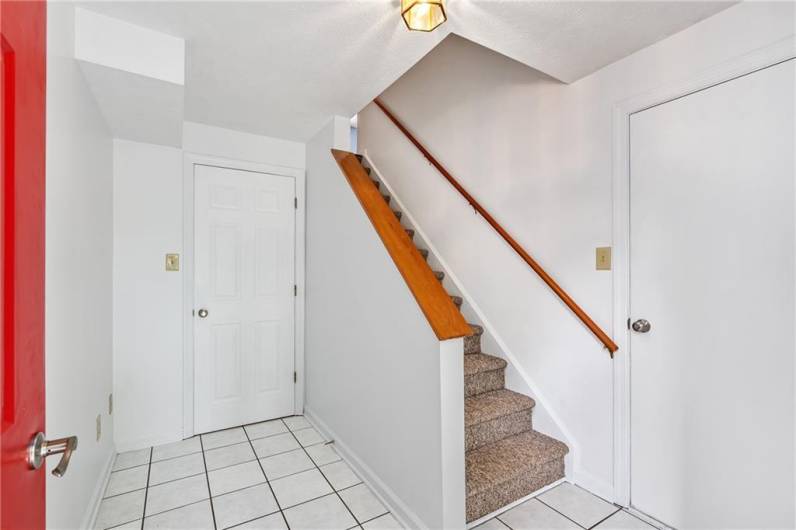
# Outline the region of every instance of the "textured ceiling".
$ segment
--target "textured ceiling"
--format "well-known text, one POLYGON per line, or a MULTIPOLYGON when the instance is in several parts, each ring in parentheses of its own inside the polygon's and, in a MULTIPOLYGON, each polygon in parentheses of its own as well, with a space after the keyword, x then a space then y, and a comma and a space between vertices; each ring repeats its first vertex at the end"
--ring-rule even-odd
POLYGON ((372 1, 298 1, 268 2, 90 2, 80 4, 87 9, 186 39, 185 120, 300 141, 310 138, 332 114, 352 116, 425 55, 451 31, 519 61, 564 82, 571 82, 728 7, 732 2, 555 2, 448 0, 449 21, 432 34, 408 32, 398 16, 398 0, 372 1))

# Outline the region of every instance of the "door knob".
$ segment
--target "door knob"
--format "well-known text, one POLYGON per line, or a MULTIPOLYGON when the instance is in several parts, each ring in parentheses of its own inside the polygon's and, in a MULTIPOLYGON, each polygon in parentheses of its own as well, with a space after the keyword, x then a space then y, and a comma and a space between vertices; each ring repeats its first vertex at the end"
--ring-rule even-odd
POLYGON ((650 322, 644 319, 638 319, 632 323, 632 329, 639 333, 646 333, 650 331, 651 327, 650 322))
POLYGON ((35 470, 40 468, 48 456, 56 454, 62 454, 61 460, 52 472, 55 477, 61 477, 66 473, 72 454, 76 450, 78 440, 77 436, 73 436, 54 440, 46 440, 44 433, 40 432, 34 436, 28 447, 27 460, 30 468, 35 470))
POLYGON ((206 318, 208 315, 209 314, 207 309, 203 308, 198 310, 198 316, 201 318, 206 318))

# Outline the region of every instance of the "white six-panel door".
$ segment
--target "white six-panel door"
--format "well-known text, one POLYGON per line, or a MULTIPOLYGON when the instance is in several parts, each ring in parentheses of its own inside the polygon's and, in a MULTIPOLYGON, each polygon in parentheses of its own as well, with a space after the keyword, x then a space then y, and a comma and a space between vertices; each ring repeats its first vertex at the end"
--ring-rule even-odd
POLYGON ((294 401, 294 338, 295 182, 290 177, 195 164, 195 315, 194 319, 195 407, 195 431, 200 433, 292 414, 294 401))
POLYGON ((791 60, 634 114, 630 119, 630 319, 646 319, 652 324, 648 332, 631 332, 631 502, 634 507, 678 529, 794 528, 794 240, 794 86, 796 61, 791 60))

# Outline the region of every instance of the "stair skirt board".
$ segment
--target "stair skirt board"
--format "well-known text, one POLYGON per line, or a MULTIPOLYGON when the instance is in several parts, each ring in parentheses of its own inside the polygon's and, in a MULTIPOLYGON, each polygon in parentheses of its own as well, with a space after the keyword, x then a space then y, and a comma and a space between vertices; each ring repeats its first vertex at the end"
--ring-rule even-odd
POLYGON ((497 510, 468 523, 466 527, 468 530, 476 527, 486 522, 491 519, 500 515, 523 503, 544 493, 566 482, 566 478, 562 478, 537 490, 497 510))
MULTIPOLYGON (((549 486, 565 478, 565 457, 570 451, 565 443, 533 430, 532 413, 536 402, 531 397, 505 388, 506 360, 484 352, 482 348, 483 327, 471 323, 473 334, 463 339, 464 359, 464 413, 466 496, 466 521, 480 520, 486 515, 500 510, 549 486)), ((403 211, 404 207, 369 160, 364 160, 371 169, 369 173, 384 199, 393 210, 403 211)), ((442 264, 436 255, 430 255, 426 239, 413 221, 413 228, 404 228, 413 236, 421 236, 412 240, 426 261, 431 257, 442 264)), ((462 297, 448 291, 461 312, 462 297)), ((444 276, 450 276, 443 265, 444 276)), ((462 292, 453 278, 452 283, 462 292)))

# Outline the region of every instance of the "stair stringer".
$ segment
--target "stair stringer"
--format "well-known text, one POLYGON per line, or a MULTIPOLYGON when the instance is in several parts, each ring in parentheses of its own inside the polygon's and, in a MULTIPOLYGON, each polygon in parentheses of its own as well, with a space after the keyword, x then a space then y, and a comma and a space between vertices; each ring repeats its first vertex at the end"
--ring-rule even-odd
POLYGON ((401 224, 415 231, 415 237, 423 241, 423 247, 429 250, 428 260, 433 269, 445 271, 444 283, 448 291, 462 297, 463 301, 461 310, 468 322, 476 323, 485 329, 481 338, 482 344, 482 351, 486 351, 507 361, 506 374, 506 388, 532 397, 536 403, 533 413, 533 425, 535 430, 564 442, 571 449, 565 458, 565 470, 567 479, 578 483, 579 455, 579 445, 564 422, 560 418, 528 373, 521 367, 516 358, 497 332, 495 328, 452 270, 447 264, 411 212, 394 191, 389 182, 370 158, 365 148, 362 154, 368 165, 402 213, 401 224))

